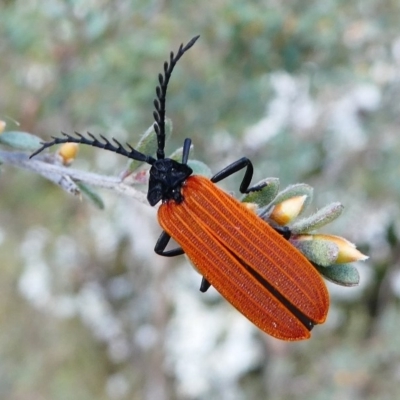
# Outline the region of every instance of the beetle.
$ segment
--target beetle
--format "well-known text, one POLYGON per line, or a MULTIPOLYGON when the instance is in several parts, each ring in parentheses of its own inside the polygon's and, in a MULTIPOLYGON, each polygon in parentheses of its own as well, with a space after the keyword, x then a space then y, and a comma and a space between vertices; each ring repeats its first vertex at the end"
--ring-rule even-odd
POLYGON ((202 276, 200 290, 205 293, 211 285, 229 302, 260 329, 277 338, 289 341, 307 339, 313 326, 324 322, 329 308, 329 297, 326 286, 318 272, 302 253, 289 243, 290 230, 272 227, 243 204, 218 187, 216 183, 241 170, 246 170, 240 186, 240 193, 247 193, 262 189, 262 185, 250 186, 253 173, 253 166, 250 160, 244 157, 229 165, 210 179, 194 174, 188 163, 191 141, 185 138, 181 163, 165 157, 165 120, 167 88, 173 69, 184 53, 192 47, 200 36, 196 36, 185 45, 181 45, 176 54, 171 51, 169 60, 164 63, 163 73, 159 74, 154 103, 154 130, 157 137, 157 158, 141 153, 128 144, 124 146, 114 138, 115 145, 102 135, 100 140, 90 133, 86 136, 76 133, 72 135, 63 133, 64 137, 54 137, 31 155, 35 156, 43 150, 56 144, 71 142, 89 145, 114 152, 150 165, 147 199, 152 207, 161 201, 158 211, 158 220, 163 230, 155 246, 155 252, 162 256, 171 257, 186 254, 202 276), (166 250, 171 237, 181 247, 166 250))

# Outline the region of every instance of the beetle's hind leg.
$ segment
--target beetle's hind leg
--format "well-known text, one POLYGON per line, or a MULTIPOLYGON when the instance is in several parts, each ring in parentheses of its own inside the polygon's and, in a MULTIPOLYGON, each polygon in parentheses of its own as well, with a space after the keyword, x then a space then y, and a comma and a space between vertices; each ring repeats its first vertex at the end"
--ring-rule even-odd
POLYGON ((211 286, 211 285, 206 278, 203 277, 201 283, 200 288, 199 290, 203 293, 205 293, 211 286))
POLYGON ((277 232, 284 238, 287 240, 289 240, 291 236, 291 231, 289 227, 285 226, 272 226, 273 229, 277 232))
MULTIPOLYGON (((166 251, 165 250, 171 238, 170 234, 169 236, 165 231, 163 231, 160 236, 156 243, 154 250, 156 254, 167 257, 172 257, 182 255, 184 254, 184 250, 182 248, 178 247, 178 248, 166 251)), ((208 290, 211 285, 203 276, 200 287, 200 291, 204 293, 208 290)))
POLYGON ((169 250, 165 250, 171 238, 170 234, 169 236, 165 231, 163 231, 160 236, 156 243, 154 250, 156 254, 167 257, 172 257, 184 254, 184 253, 183 249, 179 247, 175 249, 169 250))

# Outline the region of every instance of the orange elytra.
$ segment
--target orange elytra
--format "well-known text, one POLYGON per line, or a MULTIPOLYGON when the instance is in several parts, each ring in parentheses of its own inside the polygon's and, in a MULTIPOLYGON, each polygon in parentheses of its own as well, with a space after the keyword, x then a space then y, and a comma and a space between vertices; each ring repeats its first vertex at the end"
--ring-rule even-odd
POLYGON ((215 183, 245 168, 245 174, 240 187, 241 194, 262 189, 262 185, 250 187, 253 171, 252 161, 244 157, 228 166, 210 179, 194 174, 188 163, 191 140, 185 138, 181 163, 165 157, 165 106, 168 83, 175 65, 185 52, 193 46, 199 36, 195 36, 186 46, 181 45, 175 56, 172 51, 168 62, 164 62, 164 73, 160 74, 154 104, 154 129, 157 136, 157 158, 141 153, 128 144, 129 150, 114 139, 115 145, 101 135, 102 141, 89 133, 89 138, 77 133, 73 136, 63 133, 64 137, 45 142, 31 157, 51 146, 62 143, 80 143, 112 151, 132 159, 151 164, 147 198, 152 207, 162 200, 158 213, 158 219, 163 231, 155 246, 155 252, 160 255, 170 257, 186 253, 203 277, 200 289, 204 293, 211 285, 239 311, 264 332, 283 340, 300 340, 309 338, 312 326, 325 322, 329 306, 329 296, 324 282, 317 271, 304 255, 289 243, 290 231, 286 229, 274 229, 246 206, 219 188, 215 183), (171 237, 182 247, 170 250, 165 250, 171 237))

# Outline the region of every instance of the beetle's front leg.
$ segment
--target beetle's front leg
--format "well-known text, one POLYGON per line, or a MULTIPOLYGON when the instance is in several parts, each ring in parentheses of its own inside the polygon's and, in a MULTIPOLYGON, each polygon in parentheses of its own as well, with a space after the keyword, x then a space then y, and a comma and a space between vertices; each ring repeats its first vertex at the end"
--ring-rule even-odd
POLYGON ((248 158, 244 157, 240 159, 229 165, 221 171, 214 175, 210 180, 214 183, 218 182, 239 171, 244 168, 246 168, 245 174, 241 183, 240 188, 240 193, 249 193, 254 191, 258 191, 265 187, 268 184, 262 183, 249 188, 253 174, 253 166, 251 162, 248 158))

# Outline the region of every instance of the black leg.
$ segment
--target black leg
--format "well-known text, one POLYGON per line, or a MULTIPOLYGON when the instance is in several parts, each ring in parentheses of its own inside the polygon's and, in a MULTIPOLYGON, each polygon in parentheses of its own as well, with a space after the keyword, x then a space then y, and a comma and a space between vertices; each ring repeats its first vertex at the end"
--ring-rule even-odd
POLYGON ((187 164, 190 151, 191 141, 191 139, 187 138, 186 138, 184 142, 182 156, 182 164, 187 164))
POLYGON ((200 289, 201 292, 204 293, 210 288, 211 284, 203 277, 201 282, 200 289))
POLYGON ((283 227, 273 227, 275 231, 282 235, 286 240, 289 240, 291 236, 291 231, 289 227, 285 226, 283 227))
POLYGON ((251 162, 248 158, 244 157, 229 165, 219 172, 212 177, 211 180, 214 183, 216 183, 241 170, 241 169, 246 168, 245 174, 243 178, 242 182, 240 186, 240 193, 246 193, 251 181, 253 174, 253 167, 251 162))
POLYGON ((166 251, 165 250, 171 238, 165 231, 163 231, 158 239, 154 249, 155 253, 162 256, 168 257, 172 257, 184 254, 184 252, 182 248, 178 248, 166 251))
POLYGON ((239 171, 244 168, 246 168, 245 174, 243 178, 242 182, 240 186, 240 193, 247 193, 260 190, 267 185, 264 183, 249 188, 250 184, 253 174, 253 166, 251 162, 248 158, 244 157, 229 165, 221 171, 214 175, 211 179, 212 183, 216 183, 239 171))
MULTIPOLYGON (((185 254, 182 248, 178 248, 167 251, 164 251, 169 242, 171 238, 165 231, 163 231, 160 236, 155 246, 154 251, 159 255, 167 257, 172 257, 185 254)), ((211 285, 203 276, 200 287, 200 291, 204 293, 208 290, 211 285)))

